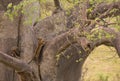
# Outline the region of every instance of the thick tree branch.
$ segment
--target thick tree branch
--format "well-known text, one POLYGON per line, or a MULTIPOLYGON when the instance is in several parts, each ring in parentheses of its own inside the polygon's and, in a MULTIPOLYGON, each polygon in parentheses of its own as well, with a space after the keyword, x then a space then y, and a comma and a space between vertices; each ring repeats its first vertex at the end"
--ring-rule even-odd
POLYGON ((32 68, 26 63, 22 61, 8 55, 2 52, 0 52, 0 62, 1 62, 7 66, 8 66, 16 70, 21 77, 22 81, 39 81, 39 79, 37 78, 35 73, 34 72, 33 68, 32 68))
MULTIPOLYGON (((80 31, 79 32, 79 28, 73 28, 69 31, 65 33, 58 36, 51 41, 49 43, 47 47, 44 51, 44 53, 48 53, 48 50, 50 50, 52 51, 49 51, 49 55, 50 53, 53 54, 57 54, 63 51, 71 45, 75 43, 77 43, 83 47, 81 48, 85 48, 90 44, 92 44, 93 47, 91 47, 92 50, 94 46, 95 47, 98 46, 102 44, 113 46, 114 46, 114 45, 113 41, 117 39, 116 38, 118 39, 119 36, 117 35, 119 35, 118 32, 117 33, 114 29, 107 27, 109 28, 101 27, 100 27, 96 30, 95 28, 95 31, 99 30, 102 30, 99 32, 95 34, 103 33, 102 32, 105 34, 101 35, 101 38, 97 37, 94 38, 93 36, 93 39, 91 39, 85 38, 88 36, 85 34, 82 35, 80 31), (108 37, 109 34, 111 37, 108 37)), ((90 33, 88 34, 92 36, 93 30, 91 34, 91 32, 87 32, 90 33)))
POLYGON ((116 32, 114 29, 102 27, 101 29, 106 33, 107 33, 111 36, 113 35, 113 37, 101 36, 103 37, 101 39, 97 38, 99 39, 93 41, 93 46, 95 49, 95 47, 100 45, 103 44, 108 45, 106 46, 111 46, 115 47, 115 48, 117 52, 119 57, 120 57, 120 32, 116 32))
MULTIPOLYGON (((41 70, 41 74, 44 75, 49 76, 48 78, 50 79, 48 80, 57 81, 56 78, 57 74, 56 71, 57 73, 57 68, 56 63, 57 65, 57 59, 56 61, 57 57, 56 56, 60 54, 70 46, 73 45, 73 44, 79 42, 77 43, 81 45, 83 49, 87 47, 87 46, 90 42, 88 41, 87 43, 85 38, 84 40, 83 37, 79 37, 79 28, 74 28, 72 29, 71 30, 60 35, 56 37, 47 44, 46 45, 45 49, 44 49, 41 65, 41 67, 39 67, 43 70, 41 70), (49 66, 49 69, 46 67, 49 66), (47 68, 44 68, 45 67, 47 68)), ((46 76, 42 76, 43 80, 45 77, 46 76)), ((46 81, 48 81, 47 79, 46 81)))
POLYGON ((24 63, 24 62, 10 56, 2 52, 0 52, 0 61, 6 65, 17 70, 17 71, 21 71, 30 70, 30 66, 29 68, 28 64, 24 63))
POLYGON ((38 42, 34 34, 33 27, 34 23, 38 20, 36 19, 39 18, 40 14, 40 6, 39 8, 40 5, 38 0, 36 0, 32 2, 26 6, 23 7, 23 8, 26 12, 26 14, 22 14, 21 19, 22 22, 20 23, 19 32, 19 38, 20 38, 19 42, 20 52, 21 50, 20 54, 22 58, 25 62, 29 62, 33 57, 34 55, 34 51, 36 47, 38 42), (32 8, 35 8, 33 11, 32 8), (29 21, 32 23, 27 22, 29 21), (33 20, 30 20, 31 19, 33 20))
MULTIPOLYGON (((102 44, 109 45, 113 46, 113 42, 112 41, 116 39, 114 38, 107 38, 107 37, 103 35, 101 39, 100 39, 97 35, 95 39, 97 40, 91 40, 87 38, 86 37, 85 39, 86 35, 82 35, 82 32, 80 32, 79 28, 76 28, 74 27, 68 31, 57 36, 48 42, 45 46, 43 53, 42 60, 40 68, 42 69, 41 72, 42 76, 43 75, 46 75, 44 76, 41 77, 44 79, 45 79, 45 76, 48 76, 49 76, 49 80, 57 81, 55 80, 54 80, 57 74, 56 71, 57 73, 57 69, 56 62, 57 64, 56 55, 58 55, 59 54, 66 49, 71 45, 75 43, 77 43, 84 49, 89 48, 87 52, 86 50, 86 52, 90 53, 95 47, 100 45, 102 44), (46 67, 50 66, 49 67, 49 68, 46 67), (47 68, 44 68, 45 67, 47 68)), ((101 30, 105 31, 105 32, 110 34, 111 35, 115 35, 116 38, 116 32, 113 30, 109 28, 103 28, 105 27, 101 28, 101 30)), ((92 33, 88 32, 90 36, 91 35, 92 37, 92 33)), ((98 30, 100 30, 99 28, 98 30)))

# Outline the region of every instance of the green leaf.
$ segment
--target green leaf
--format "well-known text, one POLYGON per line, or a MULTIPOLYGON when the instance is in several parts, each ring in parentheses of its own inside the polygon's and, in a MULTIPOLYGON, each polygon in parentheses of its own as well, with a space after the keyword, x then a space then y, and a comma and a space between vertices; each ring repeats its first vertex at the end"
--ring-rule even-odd
POLYGON ((11 3, 9 3, 7 7, 7 9, 12 8, 13 4, 11 3))

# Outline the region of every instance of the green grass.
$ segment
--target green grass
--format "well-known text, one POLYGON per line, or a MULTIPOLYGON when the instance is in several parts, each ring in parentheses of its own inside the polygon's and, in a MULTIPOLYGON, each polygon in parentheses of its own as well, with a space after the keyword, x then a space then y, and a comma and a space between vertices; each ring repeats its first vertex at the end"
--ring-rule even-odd
POLYGON ((85 79, 82 81, 120 81, 120 59, 117 54, 115 49, 111 47, 107 47, 107 46, 102 45, 98 47, 97 47, 90 55, 87 59, 83 67, 83 77, 81 78, 85 79))

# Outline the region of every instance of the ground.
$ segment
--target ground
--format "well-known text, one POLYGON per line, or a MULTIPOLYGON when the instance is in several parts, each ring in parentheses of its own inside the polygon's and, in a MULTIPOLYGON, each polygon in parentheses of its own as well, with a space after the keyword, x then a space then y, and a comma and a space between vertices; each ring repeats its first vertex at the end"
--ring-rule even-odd
POLYGON ((107 47, 107 46, 102 45, 98 47, 97 47, 90 55, 85 62, 84 67, 83 65, 84 72, 83 70, 83 74, 84 78, 83 76, 83 81, 120 81, 120 61, 119 57, 118 57, 115 49, 111 47, 107 47))

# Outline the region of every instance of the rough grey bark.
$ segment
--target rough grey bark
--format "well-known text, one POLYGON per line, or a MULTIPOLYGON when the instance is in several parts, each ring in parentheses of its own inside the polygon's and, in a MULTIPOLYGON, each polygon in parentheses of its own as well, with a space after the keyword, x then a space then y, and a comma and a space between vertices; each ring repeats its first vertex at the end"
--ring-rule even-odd
MULTIPOLYGON (((20 79, 23 81, 39 81, 42 77, 42 81, 79 81, 81 74, 82 66, 92 50, 97 46, 102 45, 100 44, 110 45, 116 48, 117 52, 120 57, 120 50, 119 52, 120 46, 120 37, 120 33, 115 31, 115 30, 108 27, 105 28, 104 26, 97 28, 99 29, 94 29, 94 28, 97 23, 92 24, 91 20, 87 20, 88 16, 88 14, 92 14, 93 12, 91 13, 82 12, 82 11, 87 9, 87 7, 83 5, 82 4, 82 8, 78 8, 76 7, 81 7, 79 6, 75 7, 76 9, 72 9, 76 11, 73 11, 68 17, 63 11, 46 18, 40 21, 35 25, 37 19, 40 15, 39 8, 39 2, 35 2, 30 5, 27 6, 22 8, 29 13, 27 14, 23 14, 18 18, 21 18, 12 22, 7 19, 7 17, 3 17, 3 13, 1 12, 0 18, 1 16, 0 25, 0 52, 1 50, 0 54, 0 62, 1 62, 7 65, 6 66, 5 67, 2 63, 0 66, 0 70, 2 70, 0 73, 0 77, 1 81, 8 81, 6 77, 6 75, 10 75, 9 77, 9 81, 19 81, 17 77, 17 80, 13 80, 11 71, 14 72, 13 71, 13 69, 11 70, 10 67, 8 71, 7 67, 8 68, 7 66, 9 66, 19 72, 18 73, 21 77, 20 79), (29 65, 28 63, 33 57, 34 56, 34 52, 38 43, 37 38, 41 38, 46 42, 40 53, 40 65, 37 64, 35 60, 33 60, 29 65), (100 30, 100 29, 105 32, 115 36, 112 38, 107 38, 104 34, 100 40, 100 38, 95 36, 96 40, 89 39, 86 35, 81 32, 86 32, 90 35, 93 35, 94 30, 100 30), (20 58, 18 59, 15 58, 10 56, 10 49, 14 46, 18 46, 20 53, 20 58), (32 19, 32 23, 30 24, 26 24, 23 22, 29 21, 27 20, 32 19), (30 11, 30 9, 33 5, 33 7, 38 7, 37 10, 30 11), (80 27, 75 27, 75 23, 71 23, 74 21, 80 24, 80 27), (70 28, 67 28, 67 24, 70 24, 70 28), (79 13, 77 10, 78 9, 81 9, 79 13), (88 25, 84 27, 85 23, 86 24, 88 25), (85 20, 81 20, 82 17, 85 20), (20 67, 15 67, 17 65, 20 67), (93 29, 91 32, 91 28, 93 29), (7 60, 4 59, 9 59, 7 60), (12 64, 11 62, 12 59, 12 64)), ((112 3, 115 5, 113 7, 119 10, 119 6, 116 2, 116 4, 112 3)), ((101 15, 100 18, 104 18, 108 16, 108 12, 107 14, 101 15)), ((102 9, 96 8, 97 12, 98 11, 102 9)), ((102 13, 103 13, 107 12, 106 11, 105 9, 102 13)), ((96 14, 95 18, 98 17, 96 14)), ((96 13, 95 9, 94 12, 95 13, 96 13)), ((116 16, 119 14, 115 15, 116 16)))
MULTIPOLYGON (((11 53, 12 55, 12 47, 18 47, 18 48, 20 52, 20 57, 21 55, 20 59, 25 61, 27 63, 32 59, 34 54, 34 50, 36 47, 37 42, 36 40, 35 42, 36 38, 34 38, 34 33, 32 28, 34 23, 36 22, 37 18, 39 18, 40 14, 39 9, 40 11, 39 7, 40 8, 39 6, 39 2, 33 2, 32 4, 27 6, 26 8, 24 7, 23 9, 27 9, 25 10, 29 13, 23 15, 19 15, 19 17, 16 17, 13 22, 6 17, 6 15, 4 18, 4 13, 2 13, 6 10, 4 9, 3 8, 0 14, 0 19, 1 17, 0 24, 0 31, 1 29, 0 36, 0 49, 1 51, 6 53, 10 55, 11 53), (29 20, 29 18, 32 18, 32 24, 28 25, 29 23, 27 25, 25 24, 24 23, 24 22, 29 20), (37 9, 33 11, 34 10, 28 10, 32 7, 30 6, 37 7, 39 8, 35 8, 37 9), (26 57, 28 58, 25 58, 26 57)), ((5 66, 2 63, 1 66, 1 70, 0 74, 1 76, 0 81, 19 81, 18 78, 14 77, 16 76, 15 72, 15 68, 13 69, 10 68, 5 66)), ((31 63, 31 67, 36 69, 35 70, 38 80, 37 81, 41 80, 39 78, 37 69, 38 67, 35 63, 31 63)), ((10 3, 10 1, 6 1, 5 3, 4 1, 0 4, 4 4, 8 5, 6 4, 10 3)), ((20 2, 18 1, 15 2, 16 5, 16 2, 20 2)))
POLYGON ((58 35, 66 31, 67 30, 66 25, 66 21, 67 23, 65 13, 63 12, 59 12, 61 13, 58 13, 46 18, 39 22, 33 27, 35 32, 35 34, 37 38, 41 38, 45 40, 46 41, 50 41, 51 40, 58 35))
MULTIPOLYGON (((20 40, 19 38, 20 42, 20 46, 19 44, 20 48, 19 46, 21 53, 20 51, 21 59, 22 60, 27 63, 34 57, 35 50, 38 43, 37 38, 35 36, 35 32, 34 34, 33 28, 34 22, 35 24, 37 20, 40 16, 40 6, 39 1, 35 0, 37 1, 33 2, 29 5, 25 7, 22 8, 28 13, 26 13, 21 16, 21 21, 20 28, 19 32, 20 30, 20 40), (31 21, 31 23, 27 23, 27 21, 31 21), (30 20, 31 19, 33 20, 30 20)), ((30 65, 31 68, 34 69, 34 73, 36 74, 35 77, 36 77, 36 81, 40 81, 39 71, 38 68, 39 68, 37 64, 33 61, 30 65)), ((27 81, 27 79, 25 80, 27 81)))
MULTIPOLYGON (((9 20, 6 16, 2 16, 4 15, 4 11, 0 11, 0 50, 10 55, 11 56, 12 56, 11 52, 11 48, 15 46, 17 46, 17 42, 18 32, 17 34, 18 30, 17 31, 18 23, 17 25, 18 21, 19 20, 13 21, 13 22, 9 20)), ((12 69, 3 65, 2 63, 0 66, 1 73, 0 71, 0 80, 3 81, 14 81, 14 75, 15 77, 14 71, 15 73, 14 69, 12 69), (11 76, 9 76, 10 73, 11 76), (7 75, 7 79, 6 77, 7 75)))

